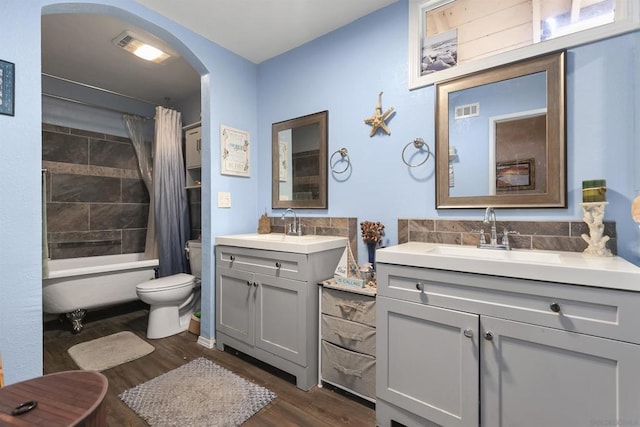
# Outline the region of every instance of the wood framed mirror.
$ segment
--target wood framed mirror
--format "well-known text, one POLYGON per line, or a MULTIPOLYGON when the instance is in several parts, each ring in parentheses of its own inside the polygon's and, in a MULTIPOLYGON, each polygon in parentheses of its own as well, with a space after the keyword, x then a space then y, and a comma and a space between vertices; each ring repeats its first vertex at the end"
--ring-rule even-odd
POLYGON ((565 115, 565 53, 559 52, 486 70, 440 83, 436 88, 436 209, 501 207, 524 208, 566 207, 566 138, 565 115))
POLYGON ((328 204, 327 188, 328 110, 272 124, 272 208, 297 208, 326 209, 328 204))

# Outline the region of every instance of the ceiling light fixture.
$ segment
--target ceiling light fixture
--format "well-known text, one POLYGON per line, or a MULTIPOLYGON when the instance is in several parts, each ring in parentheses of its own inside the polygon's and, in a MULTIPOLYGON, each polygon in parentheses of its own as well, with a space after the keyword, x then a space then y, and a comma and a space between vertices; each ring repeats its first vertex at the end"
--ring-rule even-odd
POLYGON ((137 35, 129 31, 125 31, 112 40, 113 44, 145 60, 157 63, 161 63, 171 57, 170 54, 144 41, 137 35))

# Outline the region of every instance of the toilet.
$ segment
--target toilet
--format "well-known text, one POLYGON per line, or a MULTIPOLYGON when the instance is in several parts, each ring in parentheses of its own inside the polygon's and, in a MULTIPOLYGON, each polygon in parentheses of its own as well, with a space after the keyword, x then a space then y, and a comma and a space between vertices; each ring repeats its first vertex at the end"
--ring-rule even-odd
POLYGON ((187 330, 192 314, 200 308, 200 290, 202 257, 200 241, 188 241, 185 250, 189 259, 192 275, 181 273, 144 282, 136 285, 136 292, 140 300, 150 305, 149 317, 147 329, 147 339, 157 339, 167 337, 187 330))

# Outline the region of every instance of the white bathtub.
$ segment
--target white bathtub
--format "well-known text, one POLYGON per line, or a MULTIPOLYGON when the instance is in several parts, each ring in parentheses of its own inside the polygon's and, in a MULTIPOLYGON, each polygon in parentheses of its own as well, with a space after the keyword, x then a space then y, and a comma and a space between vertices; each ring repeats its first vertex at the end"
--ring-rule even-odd
POLYGON ((140 283, 155 278, 154 268, 158 266, 158 259, 145 260, 143 253, 50 260, 48 264, 49 272, 47 277, 43 279, 43 312, 55 314, 64 313, 74 322, 71 313, 80 318, 78 325, 74 324, 74 330, 78 331, 82 328, 81 320, 86 310, 98 308, 137 300, 136 285, 140 283))

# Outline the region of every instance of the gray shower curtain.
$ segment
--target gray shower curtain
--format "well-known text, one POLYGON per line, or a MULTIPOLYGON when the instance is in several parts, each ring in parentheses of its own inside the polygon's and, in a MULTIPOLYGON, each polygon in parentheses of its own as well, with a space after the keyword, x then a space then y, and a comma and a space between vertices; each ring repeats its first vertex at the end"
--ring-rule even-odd
POLYGON ((153 161, 153 186, 156 229, 160 277, 166 276, 187 271, 187 262, 183 248, 189 237, 190 228, 187 196, 185 188, 185 175, 182 151, 182 128, 180 112, 159 106, 156 110, 155 137, 155 145, 153 161))
POLYGON ((147 126, 146 119, 138 116, 124 114, 123 121, 129 137, 132 142, 138 161, 139 169, 144 183, 148 191, 150 200, 145 247, 145 255, 146 259, 156 259, 158 255, 156 237, 154 200, 152 172, 153 150, 152 133, 150 127, 147 126), (146 137, 151 135, 151 139, 146 137))

